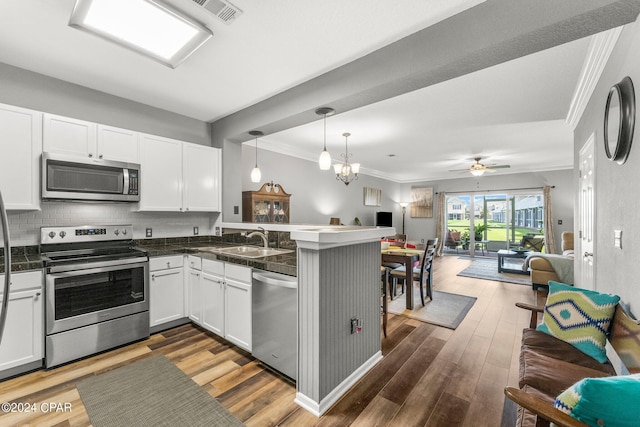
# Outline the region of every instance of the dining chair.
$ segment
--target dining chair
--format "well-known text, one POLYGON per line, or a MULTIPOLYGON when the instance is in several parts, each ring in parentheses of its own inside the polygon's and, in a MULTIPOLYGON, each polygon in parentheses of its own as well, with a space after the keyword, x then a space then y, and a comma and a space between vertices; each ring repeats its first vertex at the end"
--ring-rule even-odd
POLYGON ((412 292, 412 288, 411 288, 413 281, 417 281, 419 285, 421 300, 423 306, 425 306, 425 295, 432 301, 432 266, 433 258, 438 239, 437 238, 428 240, 425 245, 425 251, 420 261, 418 266, 414 267, 412 273, 411 281, 407 280, 406 268, 402 266, 394 269, 390 272, 390 276, 394 279, 403 281, 403 286, 407 288, 404 292, 412 292))
POLYGON ((388 311, 387 290, 389 287, 389 268, 383 267, 382 265, 380 269, 381 273, 381 297, 382 301, 381 305, 382 325, 384 336, 386 339, 387 335, 387 329, 388 311))

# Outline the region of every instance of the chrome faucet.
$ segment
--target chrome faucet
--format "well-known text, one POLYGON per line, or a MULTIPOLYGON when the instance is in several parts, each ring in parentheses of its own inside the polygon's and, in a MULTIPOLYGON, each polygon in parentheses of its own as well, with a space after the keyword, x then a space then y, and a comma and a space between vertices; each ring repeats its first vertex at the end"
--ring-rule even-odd
POLYGON ((255 236, 259 236, 262 239, 264 244, 264 248, 268 248, 268 231, 261 227, 257 227, 260 229, 245 235, 247 236, 245 237, 250 238, 255 236))

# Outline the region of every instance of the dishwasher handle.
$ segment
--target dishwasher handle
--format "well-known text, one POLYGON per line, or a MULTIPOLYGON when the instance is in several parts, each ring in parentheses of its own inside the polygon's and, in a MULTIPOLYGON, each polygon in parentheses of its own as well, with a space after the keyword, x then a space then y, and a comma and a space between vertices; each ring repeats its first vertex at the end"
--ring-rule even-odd
POLYGON ((271 275, 262 274, 257 272, 253 272, 253 279, 262 283, 279 287, 294 289, 297 289, 297 280, 292 280, 280 279, 271 275))

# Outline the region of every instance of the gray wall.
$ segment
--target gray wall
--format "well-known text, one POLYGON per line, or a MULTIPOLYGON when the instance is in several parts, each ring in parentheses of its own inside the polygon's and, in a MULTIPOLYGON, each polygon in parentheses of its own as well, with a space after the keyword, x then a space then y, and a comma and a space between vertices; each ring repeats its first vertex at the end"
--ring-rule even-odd
MULTIPOLYGON (((271 181, 282 185, 287 192, 291 194, 291 219, 293 223, 328 224, 331 216, 340 217, 344 224, 351 225, 355 216, 358 216, 364 225, 374 225, 375 211, 392 211, 397 233, 402 231, 402 209, 398 203, 402 201, 410 201, 411 187, 434 187, 434 192, 478 192, 516 188, 542 187, 546 185, 554 185, 552 196, 555 235, 559 250, 561 232, 573 230, 573 170, 550 171, 542 173, 528 173, 497 176, 484 176, 478 179, 466 178, 404 184, 364 175, 347 186, 337 181, 331 171, 320 171, 316 163, 261 149, 258 150, 258 161, 263 180, 259 184, 250 182, 250 172, 255 163, 255 148, 250 145, 242 145, 242 190, 258 190, 263 183, 271 181), (363 206, 363 190, 364 186, 382 189, 382 206, 378 207, 363 206), (557 224, 557 220, 563 220, 562 226, 557 224)), ((434 218, 411 218, 409 207, 405 216, 405 231, 409 240, 417 242, 435 237, 436 206, 434 206, 434 218)))
POLYGON ((208 123, 180 115, 74 84, 5 64, 0 62, 0 103, 8 104, 45 112, 118 127, 210 146, 211 142, 211 131, 208 123))
MULTIPOLYGON (((608 292, 620 295, 623 301, 630 303, 635 314, 640 313, 640 295, 637 282, 640 275, 640 226, 638 222, 638 213, 640 209, 640 200, 637 196, 640 177, 640 148, 636 141, 625 164, 620 165, 607 159, 604 152, 603 141, 603 122, 605 105, 609 89, 627 75, 632 78, 636 89, 636 101, 639 97, 640 77, 640 24, 636 22, 625 27, 609 60, 575 132, 574 145, 574 153, 576 165, 579 157, 579 151, 592 133, 595 133, 596 211, 596 240, 594 249, 595 271, 595 288, 601 292, 608 292), (615 229, 623 230, 622 239, 622 249, 613 248, 613 234, 615 229)), ((635 139, 638 139, 638 117, 636 113, 635 139)), ((576 189, 578 184, 577 174, 574 179, 576 189)))
MULTIPOLYGON (((255 163, 255 146, 242 144, 242 191, 257 190, 266 182, 272 181, 281 185, 287 193, 291 193, 291 223, 328 224, 331 217, 339 217, 344 225, 353 225, 355 216, 359 218, 363 225, 374 225, 376 211, 393 211, 394 222, 397 229, 401 229, 401 209, 399 205, 401 193, 401 184, 361 174, 358 180, 352 182, 347 186, 335 179, 335 174, 331 171, 321 171, 316 163, 265 150, 258 150, 258 161, 262 174, 261 183, 251 183, 250 173, 255 163), (382 190, 382 206, 363 206, 363 187, 372 187, 382 190)), ((223 220, 228 221, 226 215, 223 220)))

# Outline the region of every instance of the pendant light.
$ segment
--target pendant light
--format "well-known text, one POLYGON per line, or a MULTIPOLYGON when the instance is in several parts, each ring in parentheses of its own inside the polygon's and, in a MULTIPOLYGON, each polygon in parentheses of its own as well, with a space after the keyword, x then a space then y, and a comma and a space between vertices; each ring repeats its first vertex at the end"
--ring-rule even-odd
POLYGON ((334 114, 335 110, 329 107, 324 107, 316 109, 316 114, 324 116, 324 147, 322 152, 319 158, 319 166, 321 170, 329 170, 331 167, 331 158, 330 154, 327 150, 326 145, 326 117, 334 114))
POLYGON ((257 158, 258 150, 258 137, 264 135, 263 132, 257 130, 253 130, 249 132, 250 135, 255 136, 255 157, 256 161, 255 166, 252 170, 251 173, 251 181, 256 183, 261 181, 261 172, 258 166, 257 158))
POLYGON ((342 133, 345 138, 345 153, 340 155, 343 159, 342 163, 338 163, 334 164, 334 171, 336 175, 336 179, 342 182, 346 185, 349 185, 350 182, 358 179, 358 175, 360 167, 360 163, 350 163, 349 159, 351 158, 352 154, 348 152, 348 147, 347 143, 348 137, 352 135, 349 133, 342 133))

